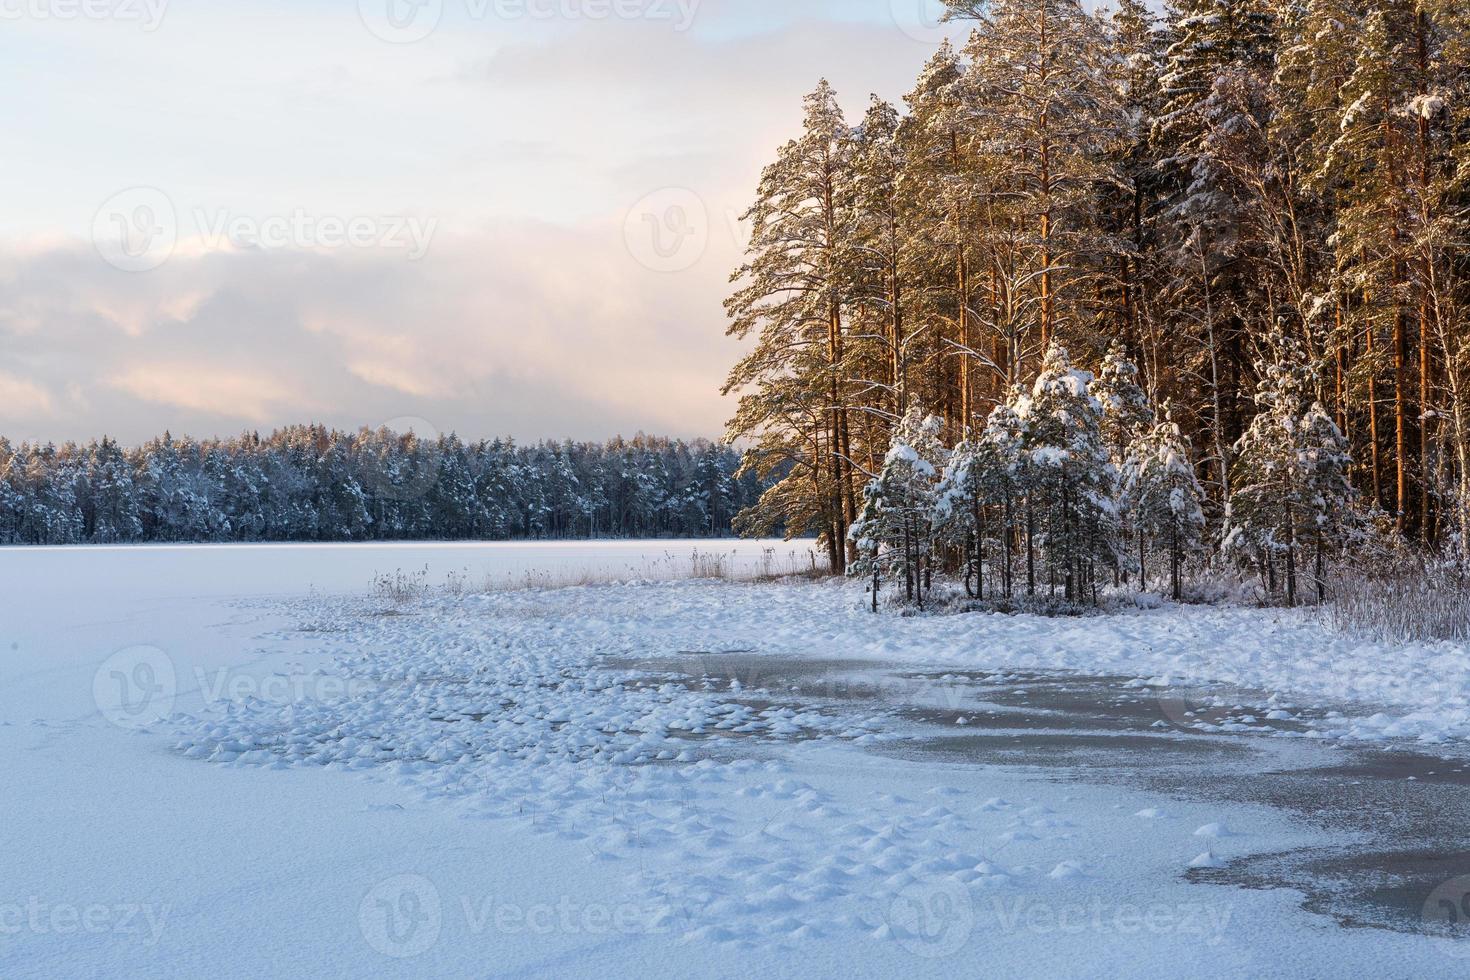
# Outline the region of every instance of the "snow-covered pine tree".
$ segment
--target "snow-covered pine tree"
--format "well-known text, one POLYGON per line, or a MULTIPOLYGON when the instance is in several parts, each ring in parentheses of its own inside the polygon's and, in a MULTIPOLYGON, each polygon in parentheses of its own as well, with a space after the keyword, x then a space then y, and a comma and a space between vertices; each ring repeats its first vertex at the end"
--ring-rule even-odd
POLYGON ((1278 356, 1274 363, 1258 367, 1262 375, 1255 398, 1258 412, 1236 445, 1232 479, 1233 491, 1227 511, 1222 549, 1244 567, 1252 568, 1260 575, 1270 595, 1277 592, 1277 561, 1285 560, 1287 566, 1288 603, 1294 605, 1296 544, 1292 536, 1296 524, 1292 500, 1303 485, 1299 459, 1295 451, 1296 431, 1304 407, 1305 371, 1301 363, 1278 356))
POLYGON ((1011 325, 1035 346, 1011 352, 1010 362, 1083 328, 1090 322, 1090 306, 1099 291, 1116 290, 1117 259, 1127 251, 1122 237, 1107 230, 1099 215, 1099 187, 1123 188, 1126 184, 1110 151, 1125 137, 1128 121, 1111 75, 1116 67, 1105 26, 1076 0, 948 0, 954 15, 978 21, 965 52, 970 61, 966 84, 972 126, 980 146, 994 162, 998 178, 987 206, 1008 212, 1010 222, 1023 233, 1024 248, 1009 276, 1011 288, 1025 298, 1023 322, 1011 325))
POLYGON ((1109 73, 1117 89, 1125 126, 1110 154, 1123 184, 1119 188, 1102 187, 1101 219, 1105 228, 1127 244, 1127 251, 1119 257, 1116 329, 1145 358, 1158 346, 1153 309, 1159 271, 1156 254, 1158 243, 1154 227, 1153 204, 1159 193, 1160 176, 1152 139, 1152 127, 1161 110, 1164 43, 1157 17, 1144 0, 1116 0, 1107 28, 1115 62, 1109 73))
POLYGON ((1105 355, 1099 373, 1089 386, 1089 393, 1100 407, 1099 429, 1102 440, 1114 464, 1121 467, 1129 456, 1132 445, 1153 428, 1154 419, 1147 395, 1139 383, 1139 369, 1130 359, 1122 343, 1115 340, 1105 355))
POLYGON ((779 481, 748 518, 748 530, 815 530, 824 538, 833 570, 841 573, 845 564, 844 543, 855 505, 848 427, 845 314, 852 286, 852 173, 853 135, 826 80, 805 100, 803 134, 782 147, 775 162, 763 171, 756 202, 744 216, 752 228, 746 262, 731 279, 740 286, 725 304, 732 321, 728 334, 741 339, 756 334, 756 345, 729 374, 724 393, 741 392, 738 411, 729 425, 730 438, 755 440, 747 460, 754 470, 779 481))
POLYGON ((850 531, 858 557, 847 570, 852 577, 872 577, 873 607, 876 612, 878 592, 883 576, 904 577, 906 600, 922 606, 932 572, 930 565, 937 486, 948 455, 939 439, 943 421, 925 414, 917 405, 911 406, 895 430, 881 470, 864 489, 864 508, 850 531))
POLYGON ((1228 180, 1213 158, 1209 148, 1209 111, 1223 78, 1238 71, 1269 78, 1275 58, 1275 21, 1270 0, 1175 0, 1169 11, 1170 44, 1166 53, 1162 81, 1165 103, 1158 121, 1158 136, 1171 157, 1165 164, 1175 175, 1175 207, 1200 220, 1207 217, 1202 210, 1211 205, 1227 205, 1215 219, 1228 223, 1235 215, 1230 205, 1228 180))
POLYGON ((1432 544, 1456 538, 1460 557, 1470 563, 1470 332, 1463 328, 1470 319, 1470 272, 1463 260, 1465 242, 1470 240, 1470 203, 1466 196, 1470 171, 1470 37, 1470 8, 1461 0, 1421 0, 1416 33, 1416 93, 1409 106, 1416 123, 1417 212, 1414 234, 1419 260, 1414 267, 1419 280, 1420 330, 1419 382, 1424 403, 1423 438, 1441 443, 1438 460, 1422 451, 1424 469, 1440 472, 1436 481, 1444 500, 1426 503, 1425 542, 1432 544))
POLYGON ((27 496, 23 478, 26 462, 5 437, 0 436, 0 544, 14 544, 22 542, 22 525, 27 496))
POLYGON ((1277 29, 1279 51, 1270 89, 1274 115, 1269 124, 1273 144, 1286 150, 1281 172, 1302 202, 1301 252, 1316 266, 1301 284, 1312 295, 1304 318, 1320 347, 1316 355, 1327 372, 1320 376, 1325 385, 1330 377, 1330 404, 1341 428, 1348 430, 1356 329, 1353 322, 1355 291, 1345 273, 1347 265, 1343 251, 1336 247, 1338 174, 1322 167, 1338 131, 1344 85, 1353 70, 1362 6, 1357 0, 1302 0, 1278 7, 1277 29))
POLYGON ((1271 594, 1277 592, 1277 561, 1284 565, 1286 601, 1290 607, 1297 604, 1299 561, 1305 547, 1316 549, 1319 595, 1325 595, 1324 563, 1326 551, 1341 543, 1348 527, 1351 490, 1346 480, 1347 456, 1340 431, 1320 404, 1307 402, 1312 385, 1311 370, 1299 348, 1287 342, 1274 355, 1272 363, 1257 366, 1263 378, 1255 399, 1261 409, 1237 445, 1236 488, 1228 514, 1223 549, 1244 566, 1258 571, 1271 594))
POLYGON ((1319 169, 1337 133, 1336 122, 1340 117, 1342 88, 1353 71, 1361 17, 1359 0, 1304 0, 1280 5, 1277 26, 1279 50, 1272 83, 1276 115, 1272 125, 1300 147, 1297 158, 1304 168, 1300 177, 1330 191, 1334 181, 1319 169))
POLYGON ((1025 490, 1022 467, 1025 432, 1023 424, 1010 404, 1000 404, 992 412, 983 431, 965 440, 951 452, 947 468, 936 493, 935 525, 941 540, 966 555, 965 588, 973 598, 985 598, 985 569, 987 553, 1000 552, 999 573, 1000 593, 1009 599, 1014 595, 1013 552, 1017 520, 1025 490))
POLYGON ((1205 522, 1202 507, 1204 492, 1198 480, 1187 440, 1173 418, 1171 404, 1165 401, 1159 420, 1135 445, 1127 471, 1127 483, 1123 496, 1129 502, 1137 542, 1141 589, 1147 589, 1147 541, 1165 544, 1168 549, 1171 593, 1176 602, 1182 598, 1182 565, 1184 556, 1197 550, 1202 544, 1205 522))
POLYGON ((935 507, 932 521, 937 544, 953 549, 963 556, 965 588, 971 598, 984 598, 984 565, 987 509, 989 503, 985 490, 986 464, 983 459, 981 442, 972 435, 961 441, 949 454, 947 463, 935 492, 935 507))
POLYGON ((93 443, 88 452, 87 499, 83 502, 84 530, 88 540, 99 543, 136 542, 142 536, 142 523, 138 508, 138 497, 134 481, 134 464, 115 441, 105 438, 99 444, 93 443))
POLYGON ((1254 252, 1244 194, 1233 178, 1229 161, 1220 158, 1221 137, 1255 128, 1257 119, 1240 119, 1238 92, 1267 85, 1274 56, 1274 21, 1268 0, 1175 0, 1168 12, 1169 43, 1162 80, 1164 105, 1153 129, 1162 182, 1161 219, 1168 289, 1160 300, 1168 306, 1179 341, 1174 358, 1205 381, 1204 392, 1181 387, 1176 394, 1199 396, 1196 406, 1210 426, 1210 455, 1221 500, 1229 496, 1229 444, 1239 435, 1245 413, 1240 402, 1249 368, 1246 335, 1261 305, 1259 256, 1254 252))
POLYGON ((1043 550, 1054 580, 1060 574, 1067 600, 1077 601, 1096 596, 1097 568, 1116 569, 1118 562, 1118 518, 1115 501, 1117 475, 1103 443, 1099 425, 1101 408, 1088 391, 1093 375, 1073 367, 1066 349, 1054 344, 1047 352, 1029 400, 1023 403, 1018 413, 1027 426, 1026 457, 1030 495, 1043 550))
POLYGON ((1409 285, 1409 228, 1412 222, 1409 177, 1415 123, 1403 109, 1414 96, 1411 36, 1414 15, 1408 3, 1393 1, 1368 10, 1356 27, 1354 65, 1340 92, 1341 105, 1334 118, 1334 138, 1323 158, 1319 177, 1332 182, 1338 207, 1336 234, 1342 285, 1358 298, 1351 319, 1353 328, 1364 335, 1365 349, 1361 370, 1368 376, 1370 463, 1376 503, 1396 515, 1401 528, 1409 519, 1411 462, 1408 458, 1409 394, 1406 357, 1413 313, 1409 285), (1379 384, 1387 373, 1392 379, 1392 437, 1380 432, 1379 384))
POLYGON ((1337 425, 1320 403, 1314 402, 1308 410, 1300 426, 1305 506, 1302 510, 1302 525, 1296 537, 1310 542, 1315 554, 1315 581, 1319 604, 1326 600, 1326 555, 1347 545, 1356 525, 1354 501, 1355 493, 1347 477, 1351 459, 1346 440, 1337 425))
POLYGON ((1154 428, 1154 416, 1147 395, 1138 383, 1139 369, 1129 358, 1122 343, 1115 340, 1104 358, 1100 371, 1089 387, 1089 393, 1100 407, 1099 429, 1102 440, 1117 474, 1115 485, 1120 533, 1127 535, 1133 528, 1132 499, 1122 491, 1128 483, 1137 458, 1136 447, 1154 428))
POLYGON ((916 256, 923 244, 914 227, 916 216, 907 198, 909 190, 904 149, 899 139, 901 117, 893 105, 875 96, 857 133, 853 165, 855 227, 854 261, 857 308, 854 316, 863 318, 853 338, 859 356, 872 351, 878 356, 857 357, 866 391, 883 391, 887 397, 871 407, 890 413, 895 421, 906 412, 908 401, 907 375, 910 339, 906 318, 909 281, 914 277, 916 256))
POLYGON ((912 216, 912 252, 919 288, 909 291, 910 364, 924 363, 924 370, 909 380, 915 395, 952 423, 952 438, 961 439, 973 413, 970 398, 975 387, 973 347, 978 329, 975 307, 977 271, 984 261, 977 256, 978 203, 987 178, 978 168, 962 61, 946 39, 924 66, 912 90, 904 97, 908 112, 900 124, 899 140, 905 154, 903 199, 912 216))

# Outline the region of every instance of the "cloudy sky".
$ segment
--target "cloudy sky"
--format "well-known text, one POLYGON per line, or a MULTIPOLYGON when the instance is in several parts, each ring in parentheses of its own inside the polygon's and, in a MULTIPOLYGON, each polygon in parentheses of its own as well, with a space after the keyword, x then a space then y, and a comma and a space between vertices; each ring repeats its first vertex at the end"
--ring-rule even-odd
POLYGON ((800 97, 826 74, 856 119, 871 92, 899 98, 939 40, 926 0, 0 0, 0 75, 13 95, 0 110, 5 146, 0 184, 0 432, 15 441, 81 439, 105 433, 133 442, 165 430, 208 436, 313 419, 346 428, 415 419, 414 427, 483 436, 600 438, 637 431, 716 436, 731 410, 717 389, 739 346, 725 337, 721 303, 742 245, 738 221, 763 165, 799 122, 800 97))

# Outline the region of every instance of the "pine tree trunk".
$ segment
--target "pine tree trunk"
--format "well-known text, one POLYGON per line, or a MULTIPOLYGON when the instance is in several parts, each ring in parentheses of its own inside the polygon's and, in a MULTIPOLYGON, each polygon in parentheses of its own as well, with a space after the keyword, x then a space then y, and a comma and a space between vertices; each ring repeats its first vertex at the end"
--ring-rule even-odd
MULTIPOLYGON (((1049 122, 1049 109, 1044 103, 1038 123, 1040 150, 1040 182, 1039 195, 1040 207, 1041 279, 1041 345, 1044 353, 1050 347, 1054 331, 1055 306, 1053 283, 1053 269, 1054 261, 1052 235, 1053 218, 1051 148, 1049 122)), ((1049 6, 1043 3, 1039 8, 1039 49, 1043 78, 1040 84, 1045 87, 1045 74, 1049 66, 1050 52, 1049 23, 1047 17, 1049 6)))
MULTIPOLYGON (((952 212, 955 239, 956 287, 956 322, 960 361, 958 375, 959 397, 959 410, 958 427, 955 433, 956 441, 962 439, 971 422, 972 406, 971 347, 972 343, 968 311, 970 296, 969 267, 963 205, 956 200, 952 212)), ((956 129, 950 128, 950 170, 958 175, 962 170, 958 133, 956 129)))
POLYGON ((890 267, 890 291, 891 371, 897 417, 901 419, 907 409, 907 383, 904 353, 903 319, 902 304, 903 299, 900 278, 896 228, 890 227, 891 241, 889 261, 890 267))
POLYGON ((856 560, 856 542, 846 540, 846 531, 857 521, 857 512, 855 484, 855 468, 852 461, 849 422, 849 413, 844 409, 839 416, 842 444, 842 484, 843 520, 844 540, 847 545, 845 561, 856 560))
POLYGON ((916 597, 917 607, 922 611, 924 604, 924 597, 926 589, 925 576, 928 572, 917 518, 912 518, 914 525, 912 535, 914 543, 914 575, 916 582, 916 597))
POLYGON ((1380 452, 1380 436, 1379 431, 1377 386, 1376 382, 1377 366, 1375 355, 1374 326, 1370 318, 1365 335, 1368 368, 1368 378, 1367 382, 1368 396, 1371 484, 1374 505, 1380 509, 1383 505, 1382 482, 1382 464, 1380 452))
POLYGON ((1319 605, 1325 603, 1326 597, 1325 562, 1325 545, 1320 530, 1317 535, 1315 565, 1316 586, 1319 605))
POLYGON ((1171 527, 1171 577, 1172 595, 1175 602, 1182 601, 1181 554, 1177 523, 1171 527))
POLYGON ((1212 405, 1212 432, 1219 476, 1220 502, 1222 508, 1228 508, 1230 497, 1230 466, 1225 435, 1224 407, 1221 391, 1219 356, 1219 344, 1216 332, 1213 304, 1213 292, 1208 269, 1203 229, 1197 233, 1205 301, 1206 323, 1212 405))
POLYGON ((923 564, 924 573, 923 588, 925 592, 932 590, 933 560, 933 552, 931 540, 932 532, 920 536, 923 543, 920 557, 923 564))
MULTIPOLYGON (((1399 290, 1402 280, 1401 263, 1396 262, 1395 284, 1394 349, 1395 470, 1396 494, 1396 526, 1400 533, 1405 533, 1410 526, 1408 474, 1407 403, 1407 362, 1408 356, 1405 312, 1399 290)), ((1400 231, 1395 226, 1394 235, 1396 251, 1400 231)))
POLYGON ((1140 576, 1139 589, 1140 593, 1147 591, 1146 557, 1145 546, 1145 535, 1141 526, 1138 530, 1137 535, 1140 576))
POLYGON ((978 503, 978 497, 974 497, 974 515, 976 527, 976 540, 975 544, 976 568, 978 598, 983 601, 985 596, 984 591, 984 565, 985 557, 984 550, 986 523, 986 509, 978 503))
POLYGON ((909 521, 905 517, 904 524, 904 563, 907 602, 913 602, 915 598, 914 594, 915 588, 915 548, 910 530, 909 521))
POLYGON ((959 401, 960 409, 959 427, 955 435, 956 441, 964 439, 970 426, 973 412, 972 397, 973 388, 972 369, 972 341, 968 308, 970 292, 968 262, 963 225, 957 217, 957 243, 958 321, 960 368, 959 377, 960 397, 959 401))
MULTIPOLYGON (((842 574, 841 550, 843 546, 835 520, 836 510, 830 508, 830 496, 829 505, 823 519, 825 526, 825 535, 829 559, 829 571, 834 574, 842 574)), ((811 467, 814 499, 820 501, 826 496, 821 479, 821 474, 827 454, 823 451, 822 436, 819 425, 818 431, 814 433, 813 446, 814 455, 811 467)))
POLYGON ((1004 505, 1005 511, 1003 532, 1004 546, 1004 562, 1003 587, 1005 598, 1009 600, 1014 597, 1013 567, 1013 553, 1015 541, 1015 533, 1012 495, 1007 491, 1005 497, 1004 505))
MULTIPOLYGON (((1420 494, 1419 509, 1421 542, 1433 546, 1437 537, 1431 497, 1430 461, 1431 457, 1431 348, 1429 284, 1432 278, 1433 251, 1427 245, 1423 247, 1423 274, 1420 286, 1419 323, 1419 464, 1420 494)), ((1417 119, 1418 154, 1420 167, 1418 195, 1422 212, 1421 223, 1427 225, 1432 221, 1431 205, 1431 155, 1428 118, 1421 111, 1417 119)), ((1429 27, 1427 15, 1421 6, 1417 13, 1416 28, 1418 82, 1417 91, 1421 97, 1429 94, 1430 69, 1428 47, 1429 27)))
POLYGON ((1286 574, 1287 578, 1287 604, 1289 608, 1296 607, 1296 546, 1294 528, 1291 514, 1288 507, 1287 522, 1286 574))
POLYGON ((1346 433, 1348 429, 1346 420, 1347 406, 1346 386, 1347 366, 1346 345, 1343 332, 1343 312, 1341 300, 1335 304, 1335 329, 1336 345, 1334 391, 1334 419, 1340 431, 1346 433))
POLYGON ((1428 299, 1424 296, 1421 300, 1419 313, 1418 360, 1419 386, 1418 392, 1419 420, 1418 473, 1420 482, 1420 490, 1418 507, 1420 539, 1425 545, 1433 545, 1436 537, 1432 508, 1430 467, 1432 455, 1431 444, 1431 420, 1430 379, 1431 373, 1429 311, 1428 299))
MULTIPOLYGON (((1073 515, 1071 505, 1070 487, 1063 472, 1061 487, 1063 514, 1063 524, 1069 544, 1075 552, 1076 539, 1073 526, 1073 515)), ((1067 556, 1064 569, 1065 576, 1064 581, 1065 598, 1070 602, 1081 598, 1074 593, 1074 580, 1081 557, 1074 554, 1067 556)), ((1080 582, 1075 583, 1080 587, 1080 582)))
POLYGON ((836 225, 836 201, 830 171, 824 186, 823 214, 825 219, 825 241, 827 252, 827 268, 828 368, 829 374, 831 475, 833 482, 830 499, 833 514, 832 521, 839 535, 834 567, 838 574, 845 574, 848 554, 847 529, 855 516, 851 503, 850 473, 847 458, 846 421, 839 376, 844 359, 844 353, 841 297, 837 294, 838 262, 835 256, 839 235, 836 225))
POLYGON ((1470 395, 1466 390, 1463 372, 1464 355, 1463 342, 1456 334, 1449 334, 1446 325, 1447 319, 1436 306, 1435 326, 1445 355, 1444 376, 1449 402, 1449 413, 1452 429, 1452 441, 1458 469, 1455 506, 1461 557, 1470 562, 1470 413, 1465 402, 1470 395))
POLYGON ((1027 562, 1028 595, 1035 596, 1036 586, 1034 536, 1034 514, 1029 493, 1026 502, 1026 540, 1027 562))

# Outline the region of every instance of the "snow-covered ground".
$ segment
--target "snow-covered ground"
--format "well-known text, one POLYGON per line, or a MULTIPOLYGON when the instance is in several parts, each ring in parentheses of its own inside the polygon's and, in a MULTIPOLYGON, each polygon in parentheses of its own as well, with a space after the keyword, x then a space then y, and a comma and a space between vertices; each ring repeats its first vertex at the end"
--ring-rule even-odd
POLYGON ((735 684, 698 681, 724 655, 785 664, 821 659, 942 679, 944 672, 1068 669, 1124 677, 1159 704, 1159 726, 1239 733, 1276 724, 1275 735, 1351 744, 1390 738, 1437 742, 1448 752, 1470 736, 1470 657, 1458 646, 1394 651, 1333 638, 1304 613, 1165 608, 1071 621, 980 615, 906 618, 868 615, 856 586, 648 580, 696 547, 730 553, 745 572, 806 546, 678 542, 620 545, 174 548, 0 550, 0 760, 0 976, 895 976, 1439 975, 1463 966, 1458 944, 1378 929, 1344 929, 1301 909, 1298 893, 1194 883, 1190 873, 1248 855, 1322 844, 1328 833, 1266 806, 1210 803, 1028 767, 957 763, 914 752, 915 724, 894 711, 883 687, 819 700, 763 688, 757 668, 735 684), (581 568, 638 583, 476 593, 476 583, 542 572, 573 578, 581 568), (471 591, 395 599, 370 589, 375 575, 423 569, 430 584, 468 579, 471 591))

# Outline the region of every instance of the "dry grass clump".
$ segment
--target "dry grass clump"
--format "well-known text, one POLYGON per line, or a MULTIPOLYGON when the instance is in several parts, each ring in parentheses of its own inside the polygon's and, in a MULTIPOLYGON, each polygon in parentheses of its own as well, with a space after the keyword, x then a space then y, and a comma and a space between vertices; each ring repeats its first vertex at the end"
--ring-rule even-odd
POLYGON ((688 555, 665 552, 663 556, 618 566, 596 567, 575 566, 566 569, 530 570, 486 574, 481 592, 558 589, 638 582, 664 582, 698 580, 741 582, 773 581, 788 578, 819 578, 827 575, 826 561, 809 549, 792 549, 784 555, 775 548, 766 548, 755 563, 739 558, 735 549, 728 552, 693 549, 688 555))
POLYGON ((1402 643, 1439 640, 1462 641, 1470 639, 1470 568, 1460 562, 1401 556, 1372 571, 1344 568, 1334 578, 1331 598, 1323 611, 1325 623, 1339 632, 1387 643, 1402 643))

